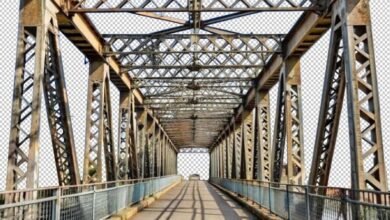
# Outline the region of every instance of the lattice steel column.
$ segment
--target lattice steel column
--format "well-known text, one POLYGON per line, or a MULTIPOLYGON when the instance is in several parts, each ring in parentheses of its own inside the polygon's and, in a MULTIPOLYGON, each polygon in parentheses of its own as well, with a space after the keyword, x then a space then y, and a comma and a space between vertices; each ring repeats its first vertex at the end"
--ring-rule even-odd
POLYGON ((223 168, 224 170, 223 161, 223 142, 221 141, 218 148, 219 148, 219 153, 218 157, 219 161, 219 177, 222 178, 223 178, 223 168))
POLYGON ((131 97, 129 91, 121 91, 120 94, 119 118, 118 154, 117 157, 118 157, 117 180, 127 180, 130 176, 130 171, 129 166, 131 150, 130 143, 131 145, 130 136, 130 126, 131 108, 130 103, 131 105, 131 97))
POLYGON ((155 163, 154 169, 155 171, 154 176, 160 176, 161 162, 160 151, 161 153, 161 131, 159 127, 160 126, 156 126, 155 131, 155 152, 154 159, 155 157, 154 165, 155 163))
POLYGON ((287 182, 294 184, 303 184, 304 178, 304 161, 303 138, 302 115, 301 99, 300 82, 300 63, 299 58, 289 57, 284 62, 280 77, 276 119, 275 125, 274 140, 272 154, 272 176, 271 180, 274 182, 280 182, 281 180, 283 169, 283 161, 285 141, 287 140, 287 182))
MULTIPOLYGON (((344 88, 346 83, 348 104, 351 162, 352 189, 387 191, 387 182, 384 161, 382 137, 380 118, 378 92, 375 67, 373 43, 370 19, 369 1, 343 0, 333 7, 332 33, 328 58, 327 74, 325 80, 320 117, 313 162, 309 183, 316 185, 327 185, 330 171, 343 97, 344 88)), ((358 200, 360 195, 355 195, 358 200)))
POLYGON ((231 132, 232 146, 232 161, 231 178, 233 179, 237 178, 237 174, 236 157, 236 133, 235 124, 233 124, 232 128, 230 132, 231 132))
POLYGON ((56 18, 57 8, 49 1, 35 1, 21 1, 20 9, 17 56, 11 122, 6 190, 13 190, 23 188, 36 188, 38 184, 38 162, 41 101, 41 87, 43 87, 47 109, 49 126, 51 134, 59 185, 79 184, 79 176, 74 144, 68 103, 58 39, 58 26, 56 18))
POLYGON ((149 130, 149 135, 151 142, 151 144, 150 149, 151 147, 150 156, 150 176, 153 177, 155 176, 156 156, 156 140, 157 142, 156 133, 156 128, 157 126, 155 121, 153 121, 153 124, 150 131, 149 130))
POLYGON ((146 127, 145 149, 145 163, 144 161, 145 178, 148 178, 152 176, 153 168, 153 160, 154 136, 154 121, 152 120, 147 116, 146 123, 146 127))
POLYGON ((135 105, 135 100, 133 92, 133 90, 130 90, 130 117, 129 140, 130 149, 129 160, 129 165, 130 177, 131 179, 135 179, 139 178, 139 170, 137 153, 137 149, 138 129, 136 116, 135 105))
POLYGON ((344 51, 344 59, 345 65, 348 106, 350 138, 351 162, 352 188, 361 190, 368 189, 372 189, 382 191, 387 191, 387 180, 385 170, 382 137, 379 103, 373 43, 369 6, 369 1, 365 0, 343 0, 339 10, 343 17, 342 24, 342 28, 344 51), (352 8, 351 4, 358 2, 356 6, 352 8))
POLYGON ((304 184, 305 176, 304 153, 303 135, 302 112, 301 93, 300 62, 299 58, 293 57, 289 57, 285 62, 285 69, 287 70, 286 83, 286 127, 287 149, 287 173, 288 183, 295 184, 304 184))
POLYGON ((137 138, 136 152, 137 152, 138 172, 140 178, 144 178, 145 176, 145 157, 146 139, 146 129, 147 117, 147 113, 145 109, 142 108, 137 110, 137 138))
POLYGON ((253 163, 257 169, 255 178, 262 181, 271 181, 270 170, 270 145, 271 147, 270 140, 271 142, 270 135, 270 111, 269 94, 259 93, 257 94, 259 101, 256 107, 256 131, 255 135, 256 141, 256 147, 257 151, 255 155, 256 157, 256 162, 253 163))
POLYGON ((161 151, 161 160, 162 162, 161 167, 162 165, 161 170, 161 176, 164 176, 166 173, 166 137, 164 133, 162 133, 161 151))
POLYGON ((253 178, 253 162, 254 140, 254 110, 253 110, 249 112, 244 112, 242 117, 243 117, 242 123, 243 133, 242 131, 243 136, 242 141, 243 139, 242 150, 243 148, 242 157, 242 161, 245 163, 242 163, 244 167, 242 167, 243 174, 241 174, 241 176, 248 180, 252 180, 253 178))
POLYGON ((338 13, 333 12, 332 17, 331 37, 329 45, 327 65, 325 75, 321 105, 317 131, 310 176, 309 177, 309 184, 315 186, 327 186, 330 173, 331 165, 337 136, 339 120, 342 108, 345 89, 345 79, 342 42, 341 23, 341 19, 338 13))
POLYGON ((167 141, 167 149, 166 147, 167 151, 167 175, 170 175, 171 173, 171 161, 172 163, 171 158, 171 149, 168 139, 167 141))
POLYGON ((242 127, 241 125, 237 125, 236 124, 234 133, 235 141, 234 146, 235 144, 235 158, 234 156, 235 162, 235 178, 240 179, 241 179, 241 169, 242 171, 241 165, 242 159, 241 161, 242 151, 242 127))
POLYGON ((104 62, 91 60, 90 63, 90 72, 88 82, 87 116, 85 152, 84 161, 84 167, 83 184, 99 182, 103 182, 102 169, 102 155, 104 152, 106 176, 107 181, 111 181, 116 179, 116 161, 113 142, 110 95, 109 88, 109 68, 104 62))
POLYGON ((214 168, 214 176, 218 178, 219 178, 218 171, 218 153, 217 155, 218 150, 219 149, 215 148, 214 153, 214 165, 215 163, 214 168))
POLYGON ((286 131, 285 122, 286 118, 285 111, 285 71, 286 71, 283 67, 279 79, 279 85, 276 109, 274 132, 272 151, 271 172, 271 182, 280 182, 283 170, 283 159, 284 153, 285 135, 286 131))
POLYGON ((165 142, 167 142, 166 145, 166 175, 169 175, 170 173, 170 168, 171 170, 170 164, 171 166, 170 161, 171 163, 170 158, 170 147, 168 141, 165 142))
POLYGON ((233 150, 234 152, 234 132, 232 132, 231 128, 229 128, 228 133, 228 167, 228 178, 231 179, 233 178, 233 174, 234 156, 233 150))
POLYGON ((213 172, 214 163, 213 159, 214 149, 210 151, 209 161, 210 165, 209 170, 210 178, 213 178, 214 176, 214 170, 213 172))
POLYGON ((170 144, 168 144, 168 153, 167 157, 168 165, 168 175, 171 175, 172 174, 173 160, 172 154, 173 152, 170 144))
POLYGON ((228 169, 229 163, 229 154, 228 156, 229 152, 229 140, 228 135, 225 134, 227 133, 225 133, 223 141, 224 147, 224 176, 222 177, 227 178, 228 178, 229 168, 228 169))

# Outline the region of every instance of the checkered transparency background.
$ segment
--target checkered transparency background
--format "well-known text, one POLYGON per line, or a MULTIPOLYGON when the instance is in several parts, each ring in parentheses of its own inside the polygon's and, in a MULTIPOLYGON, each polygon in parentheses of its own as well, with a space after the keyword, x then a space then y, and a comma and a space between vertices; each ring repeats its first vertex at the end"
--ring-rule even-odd
POLYGON ((209 154, 207 153, 179 153, 178 156, 178 174, 183 176, 185 178, 184 179, 188 180, 189 175, 194 174, 199 174, 201 180, 208 180, 209 178, 209 154))
MULTIPOLYGON (((18 1, 12 0, 3 0, 0 9, 0 77, 0 147, 0 190, 5 189, 5 183, 10 122, 12 94, 14 75, 18 17, 18 1)), ((323 81, 326 63, 329 34, 328 32, 302 59, 302 96, 304 124, 306 174, 309 173, 318 118, 323 81)), ((390 169, 390 88, 389 63, 390 53, 390 0, 371 0, 371 8, 377 69, 382 118, 383 138, 386 166, 390 169)), ((82 173, 84 142, 88 67, 83 55, 61 34, 60 41, 72 120, 78 161, 81 175, 82 173)), ((286 33, 299 16, 297 12, 280 14, 276 13, 261 13, 241 18, 214 26, 242 33, 286 33)), ((128 13, 111 15, 107 14, 96 14, 89 16, 101 33, 148 33, 166 28, 176 26, 166 22, 140 17, 128 13)), ((344 104, 332 168, 330 181, 330 185, 337 186, 350 186, 350 170, 347 111, 344 104)), ((41 123, 41 140, 39 160, 40 173, 39 182, 40 186, 56 185, 55 166, 48 128, 46 112, 42 110, 41 123)), ((202 179, 208 179, 208 154, 185 154, 178 155, 178 173, 188 176, 189 174, 196 173, 200 174, 202 179)), ((118 90, 112 84, 111 88, 113 120, 113 127, 117 127, 119 96, 118 90)), ((271 91, 271 129, 273 127, 277 88, 275 86, 271 91)), ((206 19, 222 13, 209 14, 204 12, 201 18, 206 19)), ((173 16, 188 19, 186 14, 176 14, 173 16)), ((118 129, 113 129, 116 138, 118 129)))

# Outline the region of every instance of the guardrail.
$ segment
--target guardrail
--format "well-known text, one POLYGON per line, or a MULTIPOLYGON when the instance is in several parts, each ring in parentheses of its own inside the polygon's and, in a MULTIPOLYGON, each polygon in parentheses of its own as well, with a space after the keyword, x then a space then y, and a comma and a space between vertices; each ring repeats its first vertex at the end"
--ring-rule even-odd
POLYGON ((219 178, 210 178, 210 182, 218 185, 229 191, 255 203, 282 218, 287 219, 358 219, 390 219, 390 193, 386 192, 370 191, 359 191, 345 188, 329 187, 321 187, 275 183, 252 180, 225 179, 219 178))
POLYGON ((153 195, 163 190, 181 178, 181 176, 173 175, 175 176, 169 176, 121 181, 72 186, 56 187, 40 188, 31 190, 5 191, 0 193, 0 219, 63 219, 67 220, 78 219, 100 219, 105 218, 117 212, 122 209, 153 195))

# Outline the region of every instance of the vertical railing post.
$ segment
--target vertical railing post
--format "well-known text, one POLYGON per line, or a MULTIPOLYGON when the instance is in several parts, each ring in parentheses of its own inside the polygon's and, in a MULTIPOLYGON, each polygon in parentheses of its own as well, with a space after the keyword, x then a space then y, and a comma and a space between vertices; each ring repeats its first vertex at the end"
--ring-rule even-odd
POLYGON ((305 186, 305 197, 306 213, 306 219, 309 220, 310 220, 310 205, 309 198, 310 200, 308 186, 305 186))
POLYGON ((249 190, 248 186, 249 188, 248 182, 249 181, 245 180, 246 186, 246 191, 245 196, 246 194, 246 198, 247 202, 249 199, 248 190, 249 190))
POLYGON ((262 182, 259 182, 259 186, 258 201, 259 205, 262 206, 261 200, 262 186, 262 182))
POLYGON ((93 186, 93 198, 92 213, 92 220, 95 220, 95 213, 96 199, 96 186, 93 186))
POLYGON ((290 193, 289 189, 289 185, 286 185, 286 193, 287 205, 288 219, 291 219, 290 206, 290 197, 289 193, 290 193))
POLYGON ((57 197, 55 201, 55 212, 54 219, 59 220, 60 220, 61 203, 61 188, 57 188, 56 192, 54 193, 56 193, 56 197, 57 197))
POLYGON ((269 194, 268 192, 269 196, 269 205, 270 213, 272 213, 272 209, 271 198, 271 184, 272 183, 268 182, 268 188, 269 194))

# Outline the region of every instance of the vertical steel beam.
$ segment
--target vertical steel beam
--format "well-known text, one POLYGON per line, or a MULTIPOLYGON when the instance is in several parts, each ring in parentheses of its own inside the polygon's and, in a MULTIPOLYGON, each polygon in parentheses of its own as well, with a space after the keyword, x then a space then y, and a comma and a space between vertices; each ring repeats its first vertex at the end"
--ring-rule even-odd
POLYGON ((257 134, 254 136, 257 138, 256 145, 257 153, 256 151, 257 163, 253 164, 257 166, 257 179, 263 181, 271 181, 270 170, 270 139, 270 110, 269 93, 259 93, 257 94, 259 101, 256 103, 260 103, 256 107, 256 118, 257 122, 256 124, 257 130, 257 134))
POLYGON ((241 177, 242 165, 242 158, 241 160, 242 152, 242 126, 239 124, 235 126, 235 132, 234 130, 235 138, 235 169, 236 173, 235 174, 235 178, 239 179, 243 178, 241 177))
POLYGON ((45 72, 43 78, 43 90, 45 97, 46 107, 54 154, 59 184, 60 186, 65 185, 72 185, 79 184, 80 180, 76 155, 72 128, 67 94, 61 57, 59 48, 58 29, 58 25, 54 16, 47 32, 46 44, 45 72))
POLYGON ((229 167, 229 138, 228 134, 225 133, 225 137, 223 142, 225 150, 224 153, 224 158, 225 156, 224 163, 224 178, 228 178, 229 169, 228 165, 229 167))
POLYGON ((12 111, 8 164, 6 186, 7 191, 23 188, 36 188, 38 184, 38 168, 39 140, 42 79, 45 98, 53 147, 59 185, 79 184, 79 176, 76 158, 68 103, 58 39, 58 26, 56 18, 57 8, 49 1, 34 1, 21 1, 20 9, 17 56, 12 111))
POLYGON ((169 167, 168 165, 169 171, 168 175, 169 174, 170 176, 173 172, 173 152, 171 144, 167 145, 169 146, 168 149, 168 155, 169 155, 168 159, 169 167))
POLYGON ((130 107, 131 101, 130 91, 121 91, 120 94, 119 119, 118 151, 117 155, 118 159, 117 178, 119 180, 126 180, 130 177, 131 179, 130 173, 130 168, 129 170, 130 162, 129 164, 130 158, 131 151, 130 146, 131 143, 130 138, 130 129, 131 105, 130 107))
POLYGON ((146 137, 145 138, 145 154, 144 161, 145 159, 144 166, 145 174, 145 178, 148 178, 152 176, 153 169, 152 171, 153 163, 152 165, 153 160, 154 134, 154 120, 150 119, 147 115, 146 118, 146 124, 145 133, 146 137))
POLYGON ((45 96, 46 107, 54 155, 57 171, 59 186, 80 184, 80 179, 73 135, 72 123, 71 122, 69 106, 61 57, 59 46, 59 40, 58 25, 54 15, 53 15, 49 28, 46 41, 47 45, 46 46, 45 71, 43 79, 44 81, 43 91, 45 96))
MULTIPOLYGON (((311 172, 309 182, 314 185, 327 185, 329 176, 336 138, 339 119, 342 106, 343 94, 345 86, 347 91, 349 128, 350 137, 351 169, 352 188, 362 190, 372 189, 382 191, 387 191, 387 182, 385 170, 381 127, 380 118, 378 92, 374 56, 369 6, 369 1, 343 0, 333 7, 332 31, 322 103, 311 172)), ((359 195, 355 195, 355 199, 359 199, 359 195)))
POLYGON ((274 135, 272 149, 271 173, 271 182, 280 182, 283 170, 283 158, 284 154, 285 136, 286 131, 285 120, 286 120, 285 113, 285 95, 286 97, 285 90, 285 67, 282 68, 279 79, 279 84, 277 101, 276 110, 274 130, 274 135))
POLYGON ((100 61, 91 60, 90 63, 90 72, 88 82, 87 114, 86 123, 86 138, 84 160, 84 166, 83 183, 85 184, 99 182, 103 182, 102 151, 104 151, 106 176, 107 181, 115 180, 116 172, 116 161, 113 143, 112 125, 111 116, 111 108, 109 86, 109 70, 107 65, 100 61))
POLYGON ((213 168, 214 165, 213 162, 214 164, 213 159, 213 155, 214 149, 210 151, 209 158, 210 167, 209 168, 209 172, 210 178, 213 178, 214 177, 213 168))
POLYGON ((166 150, 165 154, 166 160, 166 174, 164 175, 169 175, 170 173, 170 148, 168 141, 166 139, 166 146, 165 150, 166 150))
POLYGON ((277 104, 277 109, 272 156, 272 176, 271 180, 274 182, 280 182, 281 180, 283 169, 283 162, 285 141, 287 140, 287 182, 294 184, 302 184, 304 180, 304 159, 303 138, 302 115, 300 81, 300 63, 299 58, 293 57, 289 57, 284 61, 279 82, 279 88, 277 104))
POLYGON ((236 160, 237 162, 236 155, 236 134, 235 123, 232 127, 231 133, 232 145, 232 149, 231 170, 231 178, 234 179, 238 178, 237 175, 237 171, 236 160))
MULTIPOLYGON (((21 188, 36 188, 38 185, 38 168, 37 161, 39 149, 39 132, 40 112, 40 95, 41 79, 44 72, 45 41, 46 33, 44 23, 45 11, 36 10, 28 5, 25 1, 21 1, 20 5, 19 26, 14 85, 11 122, 9 152, 7 172, 6 190, 15 190, 21 188), (36 16, 35 22, 29 22, 29 13, 36 16)), ((43 8, 42 3, 34 2, 39 9, 43 8)))
POLYGON ((162 162, 161 167, 162 165, 161 170, 161 176, 164 176, 166 173, 166 138, 164 133, 162 133, 162 137, 161 150, 162 151, 161 154, 161 160, 162 162))
POLYGON ((243 124, 242 125, 243 131, 242 136, 243 134, 243 144, 242 159, 244 163, 243 164, 243 168, 244 174, 243 172, 242 177, 248 180, 252 180, 253 178, 253 162, 254 140, 254 111, 256 110, 253 110, 249 112, 244 111, 243 116, 242 114, 243 119, 242 120, 243 124))
POLYGON ((137 110, 137 126, 138 130, 137 135, 137 153, 138 169, 138 173, 140 178, 144 178, 145 176, 145 157, 146 139, 146 131, 147 117, 147 113, 145 109, 141 108, 137 110))
POLYGON ((138 162, 137 149, 138 133, 138 129, 136 116, 135 105, 135 101, 133 91, 131 88, 130 93, 130 114, 129 121, 130 119, 129 138, 130 151, 129 160, 129 165, 130 177, 131 179, 135 179, 139 178, 139 169, 138 162))
POLYGON ((221 178, 223 178, 224 166, 224 156, 223 152, 224 148, 223 145, 223 141, 221 140, 219 147, 219 154, 220 164, 219 162, 220 166, 220 174, 219 174, 221 178))
POLYGON ((229 127, 228 134, 228 167, 228 174, 227 174, 229 179, 231 179, 233 178, 233 174, 234 154, 233 152, 234 148, 234 132, 229 127))
POLYGON ((351 170, 352 188, 361 190, 366 189, 372 189, 382 191, 387 191, 387 179, 385 171, 382 136, 377 82, 374 53, 373 41, 370 16, 369 1, 365 0, 343 0, 339 9, 343 16, 342 28, 344 55, 348 106, 350 139, 351 165, 351 170), (350 6, 357 2, 356 6, 352 7, 350 6))
POLYGON ((214 151, 214 173, 215 177, 219 178, 218 177, 218 164, 217 151, 217 147, 214 151))
POLYGON ((218 177, 218 149, 219 148, 215 147, 214 154, 215 169, 215 177, 218 177))
POLYGON ((287 148, 287 173, 288 183, 295 184, 304 184, 305 176, 304 153, 303 132, 302 115, 301 92, 300 63, 300 58, 296 57, 289 57, 285 62, 285 69, 287 70, 286 83, 286 104, 285 108, 286 116, 286 126, 287 148))
POLYGON ((158 125, 157 127, 156 125, 155 130, 155 144, 154 161, 154 176, 156 177, 160 175, 160 167, 161 169, 160 161, 161 143, 161 131, 158 125))
POLYGON ((331 164, 337 136, 339 120, 342 108, 345 89, 345 75, 344 70, 343 55, 341 25, 341 19, 337 11, 333 10, 332 17, 331 37, 329 45, 327 63, 320 110, 312 163, 309 178, 309 184, 315 186, 327 186, 330 174, 331 164))

